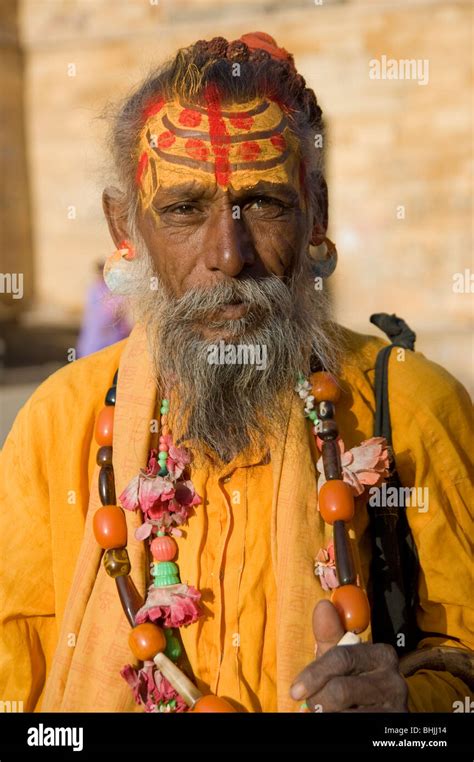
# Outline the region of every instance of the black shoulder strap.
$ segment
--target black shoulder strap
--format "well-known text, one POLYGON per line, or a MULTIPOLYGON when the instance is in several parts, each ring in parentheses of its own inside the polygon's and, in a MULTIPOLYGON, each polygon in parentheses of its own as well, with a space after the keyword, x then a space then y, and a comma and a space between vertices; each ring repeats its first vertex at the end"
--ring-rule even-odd
POLYGON ((386 333, 392 343, 380 350, 376 358, 375 375, 375 411, 374 436, 384 436, 387 441, 391 463, 390 474, 383 487, 369 501, 368 507, 372 545, 371 581, 369 593, 372 600, 372 641, 390 643, 400 655, 414 649, 419 639, 419 632, 416 622, 418 563, 416 547, 411 534, 406 514, 405 495, 396 467, 392 445, 392 435, 389 400, 388 368, 390 354, 396 346, 410 351, 414 349, 416 335, 403 320, 394 315, 379 313, 371 316, 370 321, 386 333))

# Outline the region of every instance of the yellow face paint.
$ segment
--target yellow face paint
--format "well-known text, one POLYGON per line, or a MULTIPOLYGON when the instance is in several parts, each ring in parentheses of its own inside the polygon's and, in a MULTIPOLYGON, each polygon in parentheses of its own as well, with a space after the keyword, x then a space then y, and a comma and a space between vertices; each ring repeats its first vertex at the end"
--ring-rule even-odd
POLYGON ((230 186, 236 190, 251 188, 260 181, 289 184, 299 191, 300 181, 300 142, 290 129, 286 116, 276 103, 261 99, 221 108, 216 89, 209 85, 206 95, 206 107, 184 104, 178 101, 159 101, 148 108, 146 121, 139 137, 137 180, 143 210, 150 207, 159 187, 171 188, 191 180, 197 180, 206 185, 217 185, 226 191, 230 186))

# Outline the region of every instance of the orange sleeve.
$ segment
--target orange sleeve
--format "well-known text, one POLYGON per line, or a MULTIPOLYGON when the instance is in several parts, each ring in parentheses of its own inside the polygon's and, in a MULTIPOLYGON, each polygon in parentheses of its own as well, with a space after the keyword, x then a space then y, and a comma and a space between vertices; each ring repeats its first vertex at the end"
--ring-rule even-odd
POLYGON ((448 672, 429 670, 419 670, 416 674, 406 679, 409 693, 408 706, 410 712, 443 712, 448 713, 465 711, 466 701, 470 702, 472 694, 466 684, 459 678, 454 676, 448 672))
MULTIPOLYGON (((472 508, 474 504, 472 450, 474 431, 471 401, 464 387, 445 370, 427 360, 419 353, 407 353, 405 362, 390 364, 396 378, 393 390, 393 438, 399 473, 403 484, 416 488, 413 497, 407 505, 407 515, 417 547, 420 562, 418 623, 424 636, 417 648, 446 645, 468 651, 474 648, 474 611, 472 605, 472 508), (410 388, 410 396, 402 390, 410 388)), ((423 669, 408 679, 411 711, 453 712, 457 701, 464 701, 472 695, 465 683, 447 672, 423 669)))
POLYGON ((33 711, 37 706, 45 680, 47 655, 54 647, 56 635, 48 486, 41 449, 41 430, 48 422, 33 414, 34 400, 30 399, 18 415, 0 456, 0 701, 11 702, 12 711, 33 711))

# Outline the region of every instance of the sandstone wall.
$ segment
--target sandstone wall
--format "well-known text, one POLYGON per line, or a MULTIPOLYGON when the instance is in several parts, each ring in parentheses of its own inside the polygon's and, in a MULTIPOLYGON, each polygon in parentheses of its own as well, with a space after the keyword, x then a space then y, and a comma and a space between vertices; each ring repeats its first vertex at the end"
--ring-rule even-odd
POLYGON ((315 90, 326 115, 328 129, 327 170, 330 193, 330 233, 339 250, 339 267, 332 281, 338 317, 343 323, 362 331, 372 330, 367 318, 374 311, 398 312, 419 332, 418 348, 447 367, 472 389, 472 292, 453 292, 453 274, 473 270, 471 206, 472 150, 471 70, 472 14, 470 2, 411 1, 341 2, 226 0, 20 0, 19 29, 25 61, 25 106, 34 247, 36 305, 42 316, 78 317, 94 261, 110 253, 111 245, 102 217, 100 198, 107 163, 104 148, 104 124, 97 118, 107 100, 122 96, 153 64, 196 39, 220 34, 232 40, 248 30, 266 30, 295 55, 297 66, 315 90), (423 86, 414 81, 369 78, 370 61, 381 57, 429 61, 429 82, 423 86))

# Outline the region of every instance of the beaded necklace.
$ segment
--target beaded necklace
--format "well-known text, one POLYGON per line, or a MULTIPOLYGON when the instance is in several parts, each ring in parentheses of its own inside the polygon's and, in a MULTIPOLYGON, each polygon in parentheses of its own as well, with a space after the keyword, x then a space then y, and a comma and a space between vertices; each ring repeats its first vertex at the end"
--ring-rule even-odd
MULTIPOLYGON (((96 422, 95 439, 99 447, 96 460, 99 467, 98 491, 102 505, 93 516, 93 529, 96 540, 104 552, 104 564, 107 574, 114 578, 124 612, 132 628, 129 643, 133 656, 144 665, 140 669, 127 665, 121 673, 133 690, 136 701, 148 712, 235 712, 234 708, 225 699, 212 695, 203 695, 177 663, 184 656, 179 636, 179 628, 195 622, 201 613, 198 605, 200 594, 196 589, 180 582, 178 565, 173 561, 178 550, 173 535, 180 535, 179 525, 186 525, 190 511, 201 502, 189 478, 190 457, 185 449, 174 447, 168 421, 169 403, 165 398, 160 402, 161 432, 158 449, 151 451, 147 468, 134 478, 119 498, 122 505, 130 510, 143 509, 145 521, 135 534, 137 539, 149 541, 152 558, 151 575, 153 580, 144 603, 130 576, 131 567, 127 551, 127 526, 124 512, 116 502, 112 454, 114 408, 116 399, 117 371, 96 422)), ((343 479, 335 407, 341 390, 331 374, 321 371, 313 374, 313 385, 301 374, 294 389, 304 401, 304 415, 310 420, 317 447, 321 449, 325 481, 319 492, 318 507, 324 521, 332 526, 336 568, 339 586, 334 589, 331 597, 347 633, 359 633, 366 629, 371 618, 366 593, 356 583, 356 575, 346 525, 354 517, 354 492, 343 479)))

